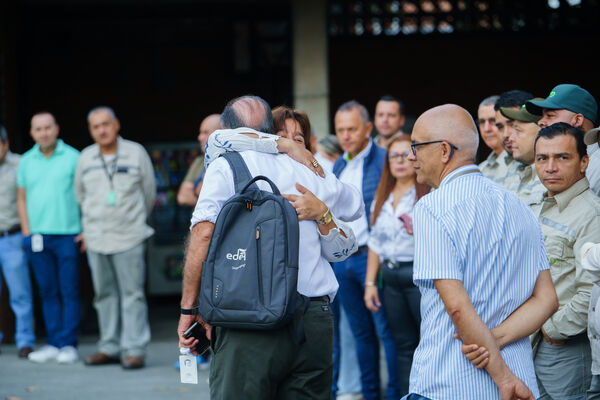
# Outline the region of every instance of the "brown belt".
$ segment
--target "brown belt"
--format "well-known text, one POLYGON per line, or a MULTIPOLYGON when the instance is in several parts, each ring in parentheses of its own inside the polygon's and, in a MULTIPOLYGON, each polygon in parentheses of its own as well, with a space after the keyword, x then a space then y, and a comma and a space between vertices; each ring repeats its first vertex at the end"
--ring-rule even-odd
POLYGON ((20 226, 17 225, 5 231, 0 231, 0 237, 8 236, 20 232, 20 226))

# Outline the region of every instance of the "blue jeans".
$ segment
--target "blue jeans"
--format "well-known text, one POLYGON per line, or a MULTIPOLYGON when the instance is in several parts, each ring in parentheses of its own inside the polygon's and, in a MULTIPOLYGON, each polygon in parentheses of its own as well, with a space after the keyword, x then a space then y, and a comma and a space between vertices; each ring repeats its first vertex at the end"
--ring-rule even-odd
MULTIPOLYGON (((29 269, 26 257, 22 247, 22 236, 20 232, 14 234, 0 237, 0 268, 2 273, 0 275, 0 292, 2 287, 2 276, 4 276, 9 292, 9 299, 11 307, 15 315, 16 325, 15 341, 18 348, 29 347, 34 348, 35 336, 33 329, 33 311, 32 290, 29 269)), ((2 332, 0 332, 0 343, 2 340, 2 332)))
POLYGON ((360 377, 360 371, 356 353, 355 343, 352 331, 349 325, 347 315, 340 306, 339 298, 337 295, 331 305, 334 322, 333 359, 333 374, 332 399, 334 400, 338 394, 357 393, 361 392, 360 377))
POLYGON ((401 395, 398 385, 396 359, 396 346, 385 315, 385 306, 382 301, 382 307, 377 313, 373 313, 367 309, 364 303, 364 283, 366 275, 367 251, 353 256, 342 262, 334 264, 334 269, 340 286, 339 291, 340 300, 348 318, 356 343, 357 356, 361 372, 361 383, 363 396, 368 400, 380 398, 379 344, 379 338, 383 342, 389 377, 387 388, 386 399, 398 399, 401 395))
POLYGON ((77 247, 74 241, 75 235, 43 235, 43 252, 31 252, 31 236, 24 238, 23 243, 31 262, 35 278, 39 288, 46 331, 46 340, 47 344, 60 348, 68 345, 77 347, 77 335, 80 317, 79 280, 79 255, 77 247))

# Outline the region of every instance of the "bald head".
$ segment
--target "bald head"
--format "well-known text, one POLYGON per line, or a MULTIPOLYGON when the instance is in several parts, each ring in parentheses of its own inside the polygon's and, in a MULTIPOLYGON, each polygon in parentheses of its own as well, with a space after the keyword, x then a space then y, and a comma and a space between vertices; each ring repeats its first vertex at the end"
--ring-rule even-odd
POLYGON ((445 176, 462 166, 474 163, 479 140, 476 126, 471 116, 464 108, 451 104, 445 104, 431 109, 422 114, 415 123, 411 136, 416 153, 409 156, 414 165, 417 175, 417 181, 437 188, 445 176))
POLYGON ((474 162, 479 142, 476 125, 472 117, 467 110, 457 105, 451 104, 446 104, 435 107, 423 113, 417 120, 414 126, 413 131, 419 130, 424 137, 421 141, 445 140, 451 143, 458 148, 453 156, 462 161, 467 161, 474 162))
POLYGON ((200 125, 199 130, 199 134, 197 138, 200 144, 200 148, 203 150, 205 149, 208 138, 215 130, 220 129, 221 125, 220 118, 220 114, 211 114, 204 118, 200 125))
POLYGON ((246 95, 232 100, 228 103, 221 115, 221 123, 223 128, 229 128, 233 129, 241 127, 247 127, 268 133, 274 133, 273 123, 271 109, 268 103, 258 96, 246 95))

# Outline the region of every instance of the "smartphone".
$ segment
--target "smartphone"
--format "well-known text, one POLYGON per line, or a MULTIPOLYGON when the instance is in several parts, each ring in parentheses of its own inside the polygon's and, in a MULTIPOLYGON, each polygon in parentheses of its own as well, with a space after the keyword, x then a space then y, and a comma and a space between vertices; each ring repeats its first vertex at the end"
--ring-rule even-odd
POLYGON ((194 349, 199 355, 203 355, 207 352, 210 347, 210 342, 207 338, 205 329, 200 323, 196 321, 184 332, 183 336, 186 338, 193 337, 198 339, 198 343, 194 349))

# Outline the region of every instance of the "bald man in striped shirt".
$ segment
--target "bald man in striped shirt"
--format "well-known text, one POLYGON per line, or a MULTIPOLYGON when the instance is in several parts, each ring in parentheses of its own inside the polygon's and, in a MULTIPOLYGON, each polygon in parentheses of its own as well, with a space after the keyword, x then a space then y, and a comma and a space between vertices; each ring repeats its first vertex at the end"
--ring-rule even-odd
POLYGON ((415 165, 418 181, 437 188, 417 203, 414 212, 415 258, 413 278, 421 293, 421 341, 415 353, 411 373, 409 399, 534 399, 538 392, 528 335, 535 331, 557 309, 557 298, 551 279, 542 236, 537 220, 527 206, 515 196, 483 176, 474 163, 478 142, 476 126, 468 112, 457 105, 443 105, 429 110, 419 117, 414 126, 411 159, 415 165), (478 369, 461 353, 461 341, 466 344, 477 344, 486 350, 482 355, 488 360, 485 369, 478 369), (453 338, 455 332, 460 340, 453 338))

